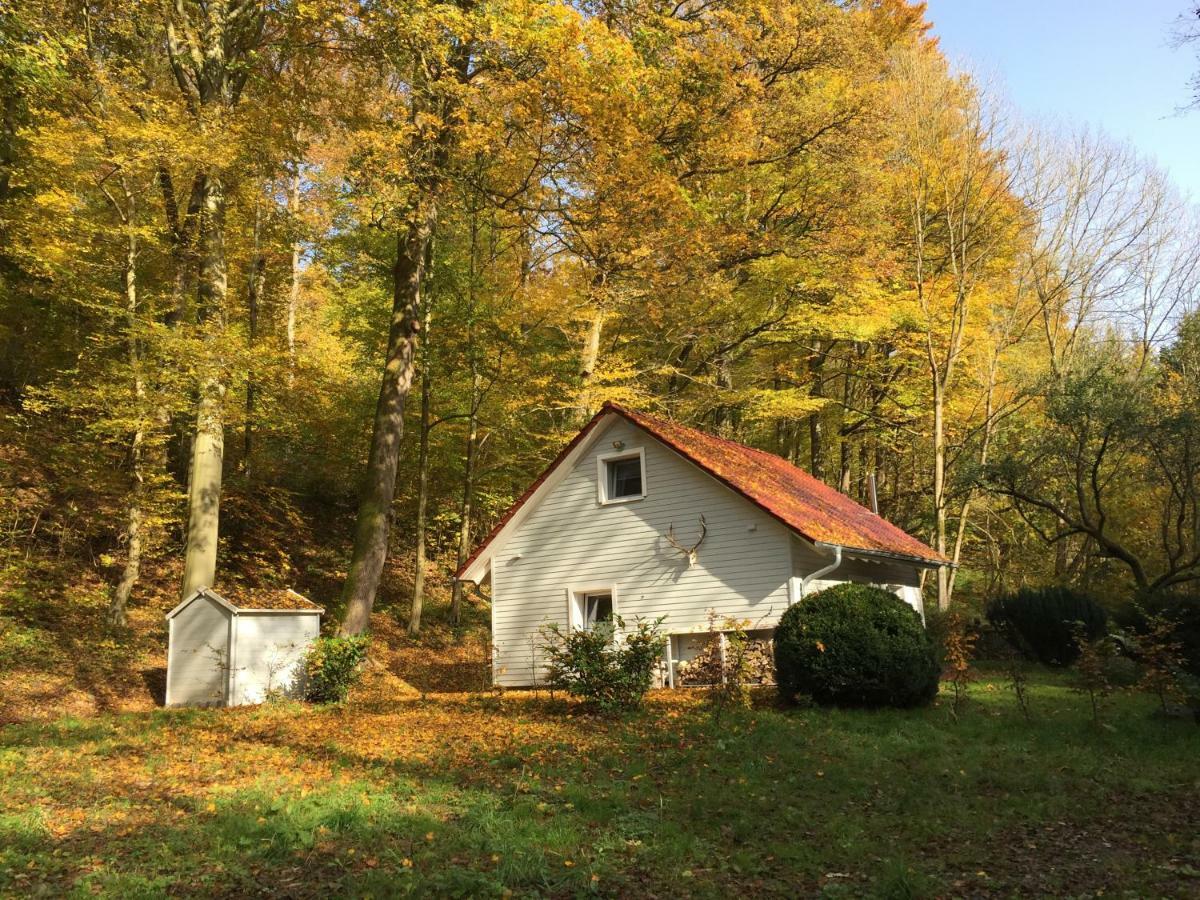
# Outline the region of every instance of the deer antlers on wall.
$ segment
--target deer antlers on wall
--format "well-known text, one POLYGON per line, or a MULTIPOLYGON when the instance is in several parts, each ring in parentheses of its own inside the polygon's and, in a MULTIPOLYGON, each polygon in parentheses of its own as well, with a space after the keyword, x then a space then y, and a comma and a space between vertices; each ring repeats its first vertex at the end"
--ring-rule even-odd
POLYGON ((697 550, 704 541, 707 529, 705 518, 702 513, 699 517, 700 531, 698 539, 691 547, 686 547, 679 542, 675 536, 673 523, 669 526, 666 538, 667 542, 687 558, 689 568, 695 565, 697 557, 697 550))

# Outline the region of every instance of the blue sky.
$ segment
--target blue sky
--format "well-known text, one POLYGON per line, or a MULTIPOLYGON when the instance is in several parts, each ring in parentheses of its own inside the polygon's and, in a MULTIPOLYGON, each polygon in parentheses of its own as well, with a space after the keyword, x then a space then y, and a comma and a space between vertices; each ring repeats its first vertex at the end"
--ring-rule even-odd
POLYGON ((1169 42, 1174 21, 1189 6, 1187 0, 928 0, 928 17, 946 55, 954 62, 985 76, 994 76, 1015 106, 1034 119, 1097 127, 1116 138, 1127 139, 1167 170, 1182 189, 1200 202, 1200 110, 1177 116, 1176 109, 1188 101, 1188 81, 1197 64, 1194 48, 1173 49, 1169 42))

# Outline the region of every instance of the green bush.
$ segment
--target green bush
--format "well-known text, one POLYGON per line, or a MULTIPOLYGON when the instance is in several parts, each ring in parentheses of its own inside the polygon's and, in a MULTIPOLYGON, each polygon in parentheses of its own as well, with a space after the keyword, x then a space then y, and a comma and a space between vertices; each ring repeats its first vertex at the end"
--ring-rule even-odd
POLYGON ((336 703, 344 701, 350 689, 360 678, 362 665, 366 658, 370 638, 364 636, 339 636, 318 638, 309 649, 304 659, 305 681, 305 699, 315 703, 336 703))
POLYGON ((1192 677, 1200 678, 1200 597, 1183 597, 1168 605, 1163 611, 1163 616, 1174 624, 1173 639, 1180 644, 1185 669, 1192 677))
POLYGON ((1116 617, 1122 626, 1141 635, 1146 634, 1149 628, 1147 616, 1159 616, 1174 626, 1171 633, 1171 640, 1179 645, 1184 670, 1193 677, 1200 678, 1200 596, 1192 594, 1153 594, 1142 598, 1119 611, 1116 617))
POLYGON ((659 631, 662 619, 649 622, 639 619, 632 630, 617 641, 617 630, 624 632, 626 623, 618 617, 614 622, 600 622, 591 630, 563 630, 556 625, 543 627, 543 648, 549 658, 547 684, 583 700, 590 707, 605 714, 638 708, 652 683, 654 669, 661 659, 667 639, 659 631))
POLYGON ((1088 640, 1093 641, 1105 636, 1108 630, 1107 617, 1103 608, 1087 595, 1065 587, 1053 586, 1042 588, 1024 588, 1015 593, 996 598, 987 608, 987 618, 1013 647, 1029 658, 1053 666, 1070 666, 1080 655, 1075 633, 1075 623, 1082 623, 1088 640))
POLYGON ((929 703, 938 691, 939 671, 934 643, 924 627, 918 613, 894 594, 879 588, 855 584, 840 584, 808 597, 787 609, 776 628, 774 643, 777 685, 783 698, 790 702, 803 693, 823 704, 876 707, 881 706, 910 707, 929 703))

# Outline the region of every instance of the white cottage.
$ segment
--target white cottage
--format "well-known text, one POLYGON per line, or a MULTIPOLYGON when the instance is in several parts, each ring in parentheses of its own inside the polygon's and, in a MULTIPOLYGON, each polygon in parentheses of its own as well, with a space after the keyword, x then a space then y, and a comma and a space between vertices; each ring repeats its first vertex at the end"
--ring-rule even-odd
POLYGON ((208 587, 193 593, 167 614, 169 633, 167 679, 165 702, 167 706, 231 706, 263 702, 272 692, 292 696, 298 691, 301 660, 312 641, 318 636, 323 609, 292 590, 268 590, 238 591, 241 598, 236 604, 208 587))
POLYGON ((921 574, 948 562, 932 548, 778 456, 610 403, 606 404, 519 499, 456 574, 462 581, 491 584, 494 683, 507 686, 535 685, 545 675, 540 630, 548 622, 585 629, 608 617, 663 619, 669 636, 664 680, 674 685, 675 665, 698 651, 712 611, 720 618, 748 620, 769 634, 787 607, 809 593, 842 581, 883 585, 922 613, 921 574))

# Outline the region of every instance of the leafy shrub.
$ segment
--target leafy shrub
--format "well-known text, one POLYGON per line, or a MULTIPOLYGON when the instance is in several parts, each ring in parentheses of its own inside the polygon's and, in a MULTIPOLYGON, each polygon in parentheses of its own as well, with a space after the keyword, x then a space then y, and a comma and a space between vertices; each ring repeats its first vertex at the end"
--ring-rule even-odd
POLYGON ((917 612, 890 591, 864 585, 840 584, 808 597, 788 609, 781 618, 774 640, 777 683, 782 697, 789 702, 799 694, 807 694, 822 704, 911 707, 928 703, 937 694, 939 674, 935 648, 917 612))
POLYGON ((1075 633, 1075 623, 1082 623, 1088 641, 1096 640, 1107 634, 1107 617, 1103 609, 1090 597, 1072 589, 1057 587, 1029 588, 994 599, 987 609, 988 620, 1015 648, 1028 657, 1052 666, 1069 666, 1077 660, 1080 652, 1075 633))
POLYGON ((769 640, 764 640, 750 633, 754 623, 749 620, 718 616, 715 611, 710 611, 705 645, 693 658, 678 665, 676 672, 677 682, 685 686, 699 686, 705 689, 711 707, 718 719, 725 708, 733 707, 747 708, 751 703, 750 685, 768 683, 774 679, 773 657, 769 640))
POLYGON ((1093 724, 1099 728, 1102 724, 1102 711, 1107 700, 1112 694, 1114 687, 1110 673, 1110 663, 1118 656, 1119 650, 1116 638, 1103 635, 1091 638, 1087 625, 1080 621, 1074 623, 1072 630, 1077 648, 1076 676, 1074 690, 1089 697, 1093 724))
POLYGON ((1200 597, 1187 597, 1176 601, 1163 610, 1163 617, 1174 624, 1173 639, 1179 643, 1182 657, 1184 670, 1194 677, 1200 678, 1200 597))
POLYGON ((605 714, 638 708, 652 683, 654 669, 660 662, 667 639, 660 632, 661 619, 650 622, 639 619, 632 630, 617 641, 617 630, 625 631, 625 622, 618 617, 615 621, 600 622, 591 630, 562 630, 557 624, 543 627, 543 648, 549 658, 547 681, 549 685, 581 699, 590 707, 605 714))
POLYGON ((1184 663, 1182 644, 1175 638, 1176 624, 1162 615, 1147 614, 1145 631, 1135 638, 1135 655, 1143 670, 1137 687, 1158 697, 1162 712, 1167 713, 1170 703, 1177 703, 1186 698, 1183 677, 1184 663))
POLYGON ((304 657, 305 699, 315 703, 335 703, 344 701, 351 687, 359 680, 369 645, 369 638, 364 635, 324 637, 316 639, 304 657))
POLYGON ((1191 707, 1200 722, 1200 596, 1158 593, 1139 598, 1117 613, 1120 620, 1134 635, 1133 655, 1143 667, 1143 687, 1161 695, 1167 681, 1172 682, 1168 695, 1172 701, 1179 700, 1191 707))
POLYGON ((1200 596, 1188 595, 1154 594, 1143 598, 1130 604, 1121 611, 1119 617, 1125 627, 1141 635, 1147 634, 1153 626, 1151 621, 1157 618, 1171 624, 1172 640, 1177 643, 1183 670, 1191 676, 1200 678, 1200 596))
POLYGON ((966 702, 968 687, 974 676, 970 663, 973 656, 977 635, 963 616, 955 609, 944 615, 943 658, 943 667, 954 691, 953 711, 956 717, 966 702))
POLYGON ((1029 704, 1028 681, 1023 655, 1010 645, 1006 643, 1004 647, 1005 654, 1002 658, 1009 686, 1013 693, 1022 714, 1027 721, 1031 719, 1031 712, 1029 704))

